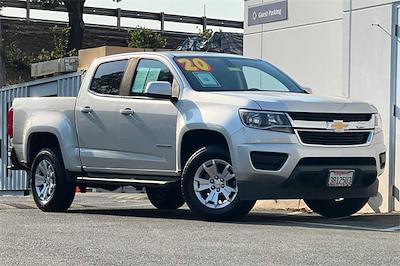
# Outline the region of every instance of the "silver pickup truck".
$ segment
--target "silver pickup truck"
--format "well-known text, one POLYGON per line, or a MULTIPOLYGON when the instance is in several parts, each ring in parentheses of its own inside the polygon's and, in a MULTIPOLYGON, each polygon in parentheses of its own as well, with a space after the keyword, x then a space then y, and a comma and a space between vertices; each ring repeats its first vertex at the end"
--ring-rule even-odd
POLYGON ((376 108, 368 104, 340 98, 315 96, 275 67, 265 61, 238 56, 220 54, 167 52, 163 53, 129 53, 97 59, 87 71, 77 98, 17 98, 9 112, 9 134, 12 139, 10 156, 14 168, 25 169, 30 175, 33 198, 42 211, 66 211, 72 203, 76 187, 99 187, 111 190, 127 185, 145 187, 150 200, 155 207, 162 209, 179 208, 186 202, 189 207, 204 218, 214 220, 231 219, 246 215, 253 207, 257 199, 303 199, 312 210, 327 217, 347 216, 359 211, 367 202, 369 198, 377 195, 378 177, 385 168, 385 149, 381 128, 381 120, 376 108))

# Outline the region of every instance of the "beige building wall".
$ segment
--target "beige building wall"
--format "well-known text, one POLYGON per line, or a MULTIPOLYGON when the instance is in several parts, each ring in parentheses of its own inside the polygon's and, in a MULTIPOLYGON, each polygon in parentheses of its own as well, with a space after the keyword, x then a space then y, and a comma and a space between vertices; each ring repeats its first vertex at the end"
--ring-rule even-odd
MULTIPOLYGON (((349 97, 372 103, 377 107, 382 117, 383 123, 383 129, 386 145, 389 146, 389 129, 391 112, 390 97, 391 46, 391 37, 380 28, 371 24, 379 23, 385 29, 390 30, 392 21, 392 4, 387 1, 358 1, 352 2, 352 13, 349 9, 344 11, 344 22, 345 31, 350 35, 351 41, 346 45, 344 50, 350 55, 344 63, 346 71, 344 73, 345 81, 348 85, 349 97), (374 6, 368 6, 366 2, 371 2, 374 6)), ((377 212, 388 210, 389 174, 389 165, 387 165, 385 172, 380 178, 379 196, 370 201, 370 205, 373 210, 377 212)))
MULTIPOLYGON (((326 95, 343 96, 365 101, 375 105, 382 116, 385 142, 389 147, 389 122, 391 113, 390 98, 391 38, 380 28, 371 24, 377 23, 390 32, 392 21, 392 0, 288 0, 288 20, 253 26, 247 26, 247 10, 249 6, 264 3, 275 2, 270 0, 250 0, 245 2, 244 55, 265 59, 277 66, 295 79, 301 85, 312 88, 315 94, 326 95)), ((388 164, 385 172, 380 178, 379 196, 371 199, 368 207, 363 211, 388 212, 389 170, 388 164)), ((400 158, 396 163, 400 165, 400 158)))
POLYGON ((247 27, 247 10, 248 6, 264 3, 271 2, 266 0, 252 0, 250 1, 245 1, 245 23, 244 54, 248 56, 252 56, 264 59, 275 65, 293 77, 300 85, 312 88, 316 94, 328 95, 343 96, 342 84, 343 66, 342 61, 343 31, 342 20, 343 2, 337 1, 299 0, 289 1, 288 20, 260 25, 247 27), (314 75, 309 75, 309 73, 314 73, 314 75))

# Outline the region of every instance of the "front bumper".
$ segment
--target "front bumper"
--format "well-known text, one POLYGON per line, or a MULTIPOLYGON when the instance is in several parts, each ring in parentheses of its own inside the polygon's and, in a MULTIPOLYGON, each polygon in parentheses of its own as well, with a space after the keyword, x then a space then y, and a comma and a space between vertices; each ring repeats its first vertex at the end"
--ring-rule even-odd
POLYGON ((238 183, 240 196, 243 200, 258 199, 280 199, 319 198, 324 199, 341 198, 372 197, 377 195, 378 187, 378 177, 385 170, 381 166, 382 155, 385 151, 382 133, 375 134, 370 145, 358 147, 307 146, 300 143, 295 135, 291 134, 244 128, 232 136, 233 149, 231 153, 232 161, 238 183), (251 152, 262 152, 287 154, 287 159, 278 170, 263 170, 255 167, 251 157, 251 152), (330 169, 350 169, 355 170, 354 182, 351 188, 327 188, 326 183, 330 169), (304 163, 305 159, 309 162, 304 163))

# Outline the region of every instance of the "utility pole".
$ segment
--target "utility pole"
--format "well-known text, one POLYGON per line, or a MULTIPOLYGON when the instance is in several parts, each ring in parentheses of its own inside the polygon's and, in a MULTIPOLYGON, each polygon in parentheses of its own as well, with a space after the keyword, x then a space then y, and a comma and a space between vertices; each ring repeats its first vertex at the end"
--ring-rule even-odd
POLYGON ((203 27, 203 31, 204 33, 207 29, 207 24, 206 9, 206 4, 204 4, 203 16, 202 21, 203 27))
POLYGON ((6 73, 5 68, 4 53, 3 41, 2 28, 2 16, 0 13, 0 88, 5 85, 6 81, 6 73))

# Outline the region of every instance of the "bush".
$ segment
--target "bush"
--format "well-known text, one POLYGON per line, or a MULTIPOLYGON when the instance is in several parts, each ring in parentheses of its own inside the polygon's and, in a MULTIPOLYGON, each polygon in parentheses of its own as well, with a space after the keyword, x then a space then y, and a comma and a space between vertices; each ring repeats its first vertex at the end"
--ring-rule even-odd
POLYGON ((6 67, 18 70, 24 70, 29 69, 30 63, 30 59, 28 55, 18 47, 15 41, 11 41, 11 42, 6 45, 5 44, 5 49, 4 56, 6 67))
POLYGON ((53 35, 53 45, 54 47, 52 51, 48 51, 43 49, 39 54, 35 56, 31 56, 30 61, 31 65, 33 63, 43 62, 57 59, 66 57, 75 56, 77 55, 77 51, 75 50, 68 52, 66 52, 67 45, 68 43, 68 39, 70 28, 60 28, 56 26, 49 28, 53 35))
POLYGON ((139 28, 135 29, 129 30, 130 37, 129 38, 128 46, 134 48, 148 48, 152 49, 163 48, 166 46, 166 38, 164 37, 159 33, 149 29, 143 28, 139 28))
POLYGON ((205 29, 204 31, 198 28, 199 32, 197 36, 204 41, 205 41, 209 40, 212 36, 213 34, 213 30, 209 29, 205 29))
POLYGON ((77 51, 66 52, 67 43, 68 43, 69 28, 62 28, 56 26, 49 28, 53 35, 53 50, 49 51, 43 49, 38 55, 28 54, 20 49, 17 44, 16 40, 12 40, 5 45, 5 60, 7 68, 13 68, 19 70, 24 70, 29 69, 31 64, 41 62, 72 56, 77 55, 77 51))

